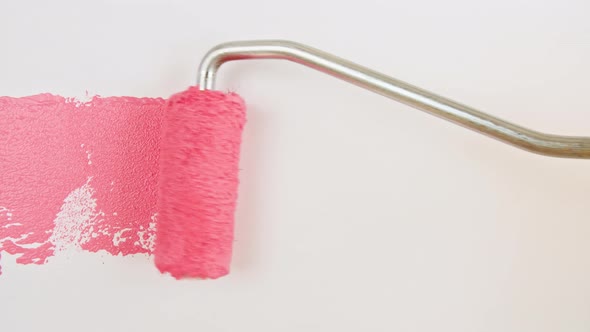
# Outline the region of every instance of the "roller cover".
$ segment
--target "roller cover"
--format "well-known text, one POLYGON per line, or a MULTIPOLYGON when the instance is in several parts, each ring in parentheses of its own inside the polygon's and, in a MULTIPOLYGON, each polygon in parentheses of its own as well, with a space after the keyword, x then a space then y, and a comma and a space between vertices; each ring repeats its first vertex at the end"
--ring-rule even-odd
POLYGON ((192 87, 187 90, 172 96, 167 103, 163 120, 160 161, 160 173, 158 187, 158 211, 156 233, 155 264, 162 273, 169 273, 176 278, 217 278, 228 274, 231 258, 234 227, 234 216, 237 200, 239 161, 242 131, 245 123, 245 103, 237 94, 214 91, 202 91, 197 87, 192 87))

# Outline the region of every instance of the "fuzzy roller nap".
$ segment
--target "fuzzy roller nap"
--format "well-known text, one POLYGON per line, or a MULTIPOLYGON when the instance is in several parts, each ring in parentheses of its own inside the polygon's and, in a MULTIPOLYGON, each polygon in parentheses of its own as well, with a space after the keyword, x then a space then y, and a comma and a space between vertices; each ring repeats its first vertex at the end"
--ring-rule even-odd
POLYGON ((169 100, 164 118, 161 146, 159 186, 159 210, 156 233, 155 263, 161 272, 168 272, 175 277, 218 278, 228 273, 232 250, 234 219, 238 185, 238 170, 241 136, 245 121, 245 106, 243 101, 237 94, 227 94, 217 91, 202 91, 197 87, 192 87, 186 91, 172 96, 169 100))

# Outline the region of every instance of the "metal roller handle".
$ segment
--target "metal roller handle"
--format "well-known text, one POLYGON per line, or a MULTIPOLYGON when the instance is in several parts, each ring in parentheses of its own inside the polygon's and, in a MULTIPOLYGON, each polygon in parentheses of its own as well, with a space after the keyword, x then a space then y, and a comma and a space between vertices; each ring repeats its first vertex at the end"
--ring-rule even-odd
POLYGON ((217 71, 222 64, 229 61, 251 59, 282 59, 292 61, 320 71, 426 112, 525 150, 547 156, 569 158, 590 158, 590 137, 579 137, 552 135, 535 131, 506 121, 396 79, 306 45, 284 40, 262 40, 258 41, 241 41, 225 43, 215 47, 206 54, 200 65, 198 82, 201 89, 206 90, 214 89, 217 71))

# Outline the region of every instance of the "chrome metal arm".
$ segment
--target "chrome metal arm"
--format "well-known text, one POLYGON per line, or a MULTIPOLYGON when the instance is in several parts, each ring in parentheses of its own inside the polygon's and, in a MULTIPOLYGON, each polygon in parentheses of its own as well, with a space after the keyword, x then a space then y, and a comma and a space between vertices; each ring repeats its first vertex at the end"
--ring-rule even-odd
POLYGON ((590 137, 577 137, 553 135, 539 132, 511 123, 401 81, 346 60, 311 47, 290 41, 276 40, 262 40, 260 41, 242 41, 225 43, 217 46, 208 52, 202 61, 199 70, 199 86, 205 90, 214 88, 217 71, 222 64, 228 61, 250 59, 282 59, 292 61, 318 70, 356 85, 476 131, 528 151, 549 156, 569 158, 590 158, 590 137))

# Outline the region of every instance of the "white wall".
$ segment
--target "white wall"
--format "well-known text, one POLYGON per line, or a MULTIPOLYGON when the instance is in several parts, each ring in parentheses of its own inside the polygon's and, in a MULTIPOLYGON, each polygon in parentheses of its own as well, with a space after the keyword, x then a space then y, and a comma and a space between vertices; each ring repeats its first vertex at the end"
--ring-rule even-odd
MULTIPOLYGON (((3 256, 5 273, 0 279, 0 326, 7 331, 326 331, 590 331, 590 161, 553 159, 529 154, 297 65, 275 61, 229 63, 220 73, 220 87, 237 90, 249 103, 249 121, 245 136, 233 274, 219 281, 178 281, 158 275, 148 257, 114 257, 87 253, 45 266, 16 266, 11 258, 3 256)), ((590 80, 590 4, 585 0, 407 1, 165 1, 4 1, 0 6, 1 55, 0 94, 18 96, 47 92, 71 96, 83 95, 85 90, 102 95, 167 96, 194 83, 199 58, 217 42, 244 39, 285 38, 312 45, 539 131, 590 136, 590 102, 587 97, 590 80)))

